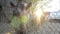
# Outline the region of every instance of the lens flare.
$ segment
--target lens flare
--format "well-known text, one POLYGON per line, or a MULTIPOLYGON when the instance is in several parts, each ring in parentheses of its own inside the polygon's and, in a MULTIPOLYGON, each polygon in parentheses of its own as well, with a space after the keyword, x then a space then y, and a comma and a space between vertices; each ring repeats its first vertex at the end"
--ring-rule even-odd
POLYGON ((34 13, 33 11, 35 18, 34 19, 37 27, 41 24, 41 20, 43 13, 43 12, 40 6, 40 2, 39 1, 35 8, 34 13))
POLYGON ((39 9, 37 9, 37 11, 35 13, 36 16, 39 17, 42 15, 42 11, 39 9))
POLYGON ((41 8, 40 9, 40 4, 38 3, 35 9, 35 14, 37 17, 41 17, 42 13, 43 15, 41 8))

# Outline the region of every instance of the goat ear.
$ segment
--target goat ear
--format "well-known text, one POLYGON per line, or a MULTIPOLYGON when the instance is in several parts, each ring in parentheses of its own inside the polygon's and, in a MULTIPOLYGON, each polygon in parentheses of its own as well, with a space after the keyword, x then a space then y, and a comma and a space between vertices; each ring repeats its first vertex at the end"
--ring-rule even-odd
POLYGON ((0 11, 2 11, 2 6, 0 4, 0 11))
POLYGON ((16 7, 11 1, 10 3, 11 7, 16 7))
POLYGON ((30 8, 32 4, 31 2, 27 4, 26 9, 30 8))

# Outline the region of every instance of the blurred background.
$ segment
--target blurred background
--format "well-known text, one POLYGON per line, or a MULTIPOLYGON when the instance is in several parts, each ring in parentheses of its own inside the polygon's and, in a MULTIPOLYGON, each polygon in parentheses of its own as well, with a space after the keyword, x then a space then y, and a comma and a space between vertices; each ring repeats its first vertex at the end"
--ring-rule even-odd
POLYGON ((0 0, 0 34, 60 34, 60 0, 0 0))

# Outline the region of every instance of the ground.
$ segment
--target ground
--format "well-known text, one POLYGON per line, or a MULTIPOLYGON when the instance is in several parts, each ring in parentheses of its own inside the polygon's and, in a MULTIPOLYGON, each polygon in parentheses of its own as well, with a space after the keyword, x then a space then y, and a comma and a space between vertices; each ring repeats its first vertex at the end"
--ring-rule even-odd
POLYGON ((43 23, 39 28, 37 32, 34 32, 34 31, 31 33, 29 34, 60 34, 60 23, 58 22, 53 22, 55 21, 51 22, 46 21, 46 22, 43 23))

